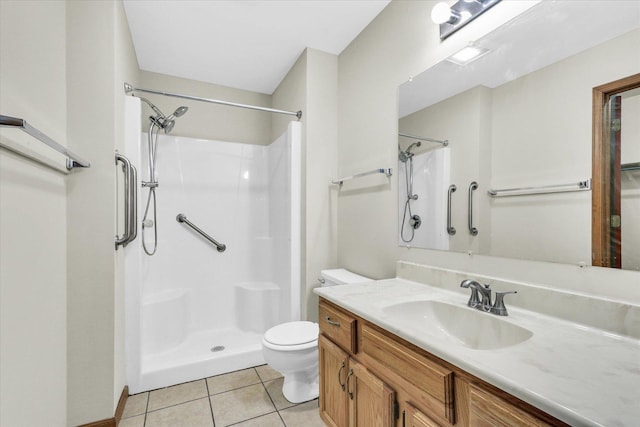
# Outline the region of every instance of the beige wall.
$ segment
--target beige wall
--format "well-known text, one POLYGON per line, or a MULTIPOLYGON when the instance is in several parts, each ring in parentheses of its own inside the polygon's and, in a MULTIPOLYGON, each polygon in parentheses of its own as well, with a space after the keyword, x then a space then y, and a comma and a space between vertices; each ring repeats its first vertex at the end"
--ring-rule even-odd
POLYGON ((137 65, 131 44, 122 4, 116 1, 102 2, 83 2, 69 1, 67 5, 67 33, 68 137, 69 147, 91 159, 91 168, 70 176, 67 183, 68 289, 68 424, 75 425, 112 417, 119 396, 124 386, 124 352, 122 270, 122 255, 114 252, 114 236, 116 232, 116 169, 114 163, 114 150, 123 143, 123 79, 137 81, 137 65))
MULTIPOLYGON (((480 35, 483 20, 478 20, 441 43, 438 38, 436 26, 429 20, 429 13, 435 2, 396 1, 391 2, 339 57, 338 137, 338 167, 340 175, 395 165, 397 161, 397 87, 410 77, 433 65, 480 35)), ((631 284, 638 281, 637 273, 595 268, 582 269, 575 265, 554 264, 429 250, 401 248, 397 246, 397 176, 393 176, 390 186, 353 192, 341 192, 338 201, 338 263, 356 272, 376 278, 392 277, 395 273, 395 260, 404 260, 470 271, 482 274, 499 275, 537 283, 541 282, 560 287, 568 287, 606 294, 613 288, 631 290, 631 284), (606 288, 600 286, 603 281, 614 284, 606 288)), ((502 2, 493 9, 497 14, 527 2, 502 2)))
MULTIPOLYGON (((1 149, 0 210, 1 332, 0 425, 53 426, 75 425, 112 417, 124 383, 123 316, 122 282, 114 260, 115 202, 113 152, 122 135, 122 79, 136 79, 137 67, 121 2, 3 1, 1 5, 1 85, 0 108, 3 114, 25 118, 33 125, 90 161, 92 168, 65 175, 1 149)), ((36 150, 47 151, 31 140, 36 150)))
MULTIPOLYGON (((138 93, 138 95, 147 98, 166 115, 170 114, 178 107, 183 105, 189 107, 189 111, 177 120, 172 134, 196 138, 266 145, 274 141, 268 137, 271 135, 271 118, 268 113, 252 110, 145 93, 138 93)), ((167 92, 265 107, 271 107, 271 96, 207 83, 150 72, 141 71, 139 84, 141 88, 157 90, 167 92)), ((142 128, 145 132, 149 125, 148 117, 154 114, 147 104, 143 103, 142 128)))
MULTIPOLYGON (((302 136, 303 178, 302 237, 301 318, 311 320, 317 320, 317 298, 311 290, 317 286, 321 270, 337 266, 336 214, 337 210, 335 187, 329 183, 336 176, 337 130, 337 56, 312 49, 306 49, 273 94, 273 108, 293 111, 302 110, 302 136)), ((292 117, 280 115, 273 115, 273 138, 283 132, 292 117)))
MULTIPOLYGON (((65 175, 0 148, 0 426, 66 425, 67 354, 65 343, 67 339, 66 306, 66 205, 65 175)), ((47 1, 0 1, 0 114, 25 118, 31 124, 58 141, 66 142, 65 2, 47 1)), ((17 132, 7 130, 7 135, 17 132)))

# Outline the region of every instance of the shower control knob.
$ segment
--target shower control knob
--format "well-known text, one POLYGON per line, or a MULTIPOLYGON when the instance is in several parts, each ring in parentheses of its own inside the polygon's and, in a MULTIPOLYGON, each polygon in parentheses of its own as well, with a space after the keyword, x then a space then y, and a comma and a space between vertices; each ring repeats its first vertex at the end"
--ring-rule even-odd
POLYGON ((419 228, 421 225, 421 219, 419 215, 413 215, 411 218, 409 223, 410 225, 414 230, 419 228))

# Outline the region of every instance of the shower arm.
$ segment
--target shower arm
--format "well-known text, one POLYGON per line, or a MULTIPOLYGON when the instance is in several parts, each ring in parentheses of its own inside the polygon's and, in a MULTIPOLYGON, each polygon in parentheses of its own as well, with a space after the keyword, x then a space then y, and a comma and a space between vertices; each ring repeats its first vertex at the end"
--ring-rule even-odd
POLYGON ((125 94, 130 94, 133 96, 138 96, 131 92, 142 92, 179 98, 223 105, 269 112, 296 116, 300 120, 302 116, 302 111, 300 110, 296 112, 257 106, 226 101, 206 98, 179 94, 147 89, 143 89, 134 87, 128 83, 124 83, 124 88, 125 94))

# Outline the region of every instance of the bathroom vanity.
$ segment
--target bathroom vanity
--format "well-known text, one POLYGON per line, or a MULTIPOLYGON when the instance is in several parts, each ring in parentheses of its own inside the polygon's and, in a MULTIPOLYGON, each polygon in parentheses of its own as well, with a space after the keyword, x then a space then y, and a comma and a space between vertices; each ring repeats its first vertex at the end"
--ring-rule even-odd
MULTIPOLYGON (((320 296, 319 312, 320 414, 327 426, 413 426, 551 426, 565 425, 596 426, 633 425, 640 418, 640 410, 633 401, 640 391, 640 345, 637 337, 622 336, 553 317, 509 306, 510 316, 503 317, 477 311, 466 306, 468 294, 397 278, 360 284, 318 289, 314 291, 320 296)), ((635 306, 627 310, 627 326, 638 327, 638 312, 635 306)))

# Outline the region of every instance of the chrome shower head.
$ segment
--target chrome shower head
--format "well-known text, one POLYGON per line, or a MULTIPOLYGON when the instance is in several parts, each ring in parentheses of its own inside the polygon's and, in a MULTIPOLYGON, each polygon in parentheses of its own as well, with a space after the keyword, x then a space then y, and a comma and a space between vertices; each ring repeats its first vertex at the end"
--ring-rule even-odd
POLYGON ((399 155, 399 160, 404 163, 406 162, 414 156, 414 153, 411 153, 411 150, 414 146, 419 147, 421 146, 421 141, 417 141, 419 142, 413 143, 405 150, 403 152, 398 145, 399 155))
POLYGON ((176 117, 180 117, 185 114, 188 110, 188 107, 184 106, 180 106, 180 107, 176 109, 172 115, 172 116, 176 117))

